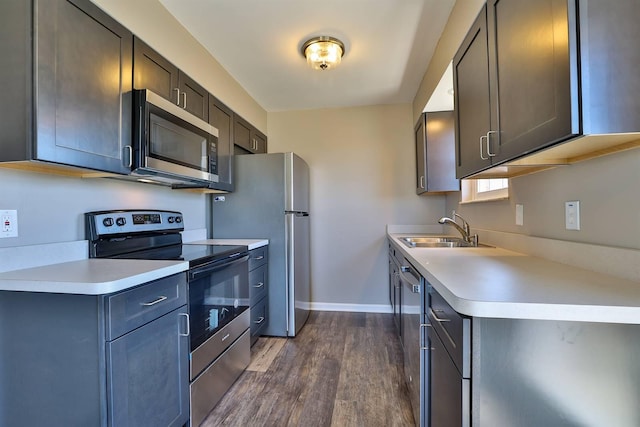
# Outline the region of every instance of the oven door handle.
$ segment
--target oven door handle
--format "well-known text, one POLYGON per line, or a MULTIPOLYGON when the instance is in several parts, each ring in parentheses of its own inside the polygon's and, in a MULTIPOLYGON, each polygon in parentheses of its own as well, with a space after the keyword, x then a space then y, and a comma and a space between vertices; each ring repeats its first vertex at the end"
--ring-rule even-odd
MULTIPOLYGON (((206 275, 226 268, 236 264, 248 261, 250 255, 246 254, 240 258, 237 258, 230 261, 218 264, 207 266, 200 267, 193 270, 189 272, 189 281, 193 280, 200 276, 206 275)), ((231 255, 234 256, 238 256, 242 253, 238 253, 237 255, 231 255)))

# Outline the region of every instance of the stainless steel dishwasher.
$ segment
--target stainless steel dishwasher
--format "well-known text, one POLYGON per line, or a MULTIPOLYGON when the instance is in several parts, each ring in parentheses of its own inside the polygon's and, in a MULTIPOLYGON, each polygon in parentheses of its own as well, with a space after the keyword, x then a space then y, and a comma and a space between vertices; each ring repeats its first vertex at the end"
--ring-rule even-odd
POLYGON ((424 427, 428 426, 428 408, 425 404, 428 400, 428 361, 429 355, 425 347, 426 337, 424 331, 426 319, 425 311, 426 303, 424 296, 428 297, 428 293, 424 291, 426 282, 412 265, 405 258, 400 258, 399 277, 401 292, 401 328, 402 332, 401 339, 404 357, 404 369, 406 381, 411 401, 416 426, 424 427))

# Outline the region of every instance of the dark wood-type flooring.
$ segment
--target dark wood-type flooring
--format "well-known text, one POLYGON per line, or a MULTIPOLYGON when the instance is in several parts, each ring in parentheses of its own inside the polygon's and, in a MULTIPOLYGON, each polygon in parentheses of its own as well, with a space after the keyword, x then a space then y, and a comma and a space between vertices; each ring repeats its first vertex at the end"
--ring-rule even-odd
POLYGON ((403 374, 401 345, 395 332, 391 314, 328 312, 311 312, 307 323, 296 338, 260 338, 252 349, 252 363, 205 420, 201 426, 306 426, 366 427, 415 426, 403 374))

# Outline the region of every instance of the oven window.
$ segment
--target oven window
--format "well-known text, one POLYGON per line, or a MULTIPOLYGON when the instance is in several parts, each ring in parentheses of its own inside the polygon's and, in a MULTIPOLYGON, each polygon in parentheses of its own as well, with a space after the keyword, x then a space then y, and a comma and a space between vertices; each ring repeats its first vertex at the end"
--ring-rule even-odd
POLYGON ((181 127, 157 115, 150 113, 150 153, 153 157, 201 170, 206 172, 209 171, 209 166, 208 149, 209 145, 207 137, 191 131, 183 127, 181 127))
POLYGON ((191 341, 191 350, 194 350, 223 327, 249 308, 249 291, 247 262, 233 264, 215 271, 209 275, 202 276, 189 282, 191 341))

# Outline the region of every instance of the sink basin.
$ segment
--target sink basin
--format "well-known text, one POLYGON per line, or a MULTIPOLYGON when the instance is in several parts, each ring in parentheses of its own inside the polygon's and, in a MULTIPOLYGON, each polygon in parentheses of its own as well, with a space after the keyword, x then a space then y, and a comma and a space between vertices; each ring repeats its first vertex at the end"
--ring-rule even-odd
MULTIPOLYGON (((445 236, 419 236, 414 237, 403 237, 399 239, 407 246, 411 248, 444 248, 467 247, 476 247, 473 245, 465 241, 461 238, 445 236)), ((485 245, 480 245, 477 247, 488 247, 485 245)))

